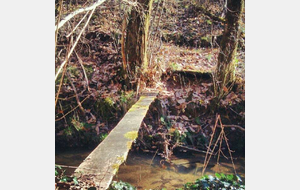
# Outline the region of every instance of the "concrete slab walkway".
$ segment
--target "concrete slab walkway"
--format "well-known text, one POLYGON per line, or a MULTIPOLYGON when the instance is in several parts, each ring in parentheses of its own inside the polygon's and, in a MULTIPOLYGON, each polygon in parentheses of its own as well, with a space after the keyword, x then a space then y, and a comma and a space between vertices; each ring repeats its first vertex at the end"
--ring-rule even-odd
POLYGON ((91 153, 79 166, 75 171, 75 175, 83 179, 87 178, 94 183, 97 189, 107 189, 109 186, 120 165, 126 160, 129 151, 133 142, 138 136, 138 131, 151 103, 155 100, 157 93, 151 93, 153 94, 142 95, 138 101, 132 106, 122 119, 117 125, 109 134, 104 141, 99 144, 91 153))

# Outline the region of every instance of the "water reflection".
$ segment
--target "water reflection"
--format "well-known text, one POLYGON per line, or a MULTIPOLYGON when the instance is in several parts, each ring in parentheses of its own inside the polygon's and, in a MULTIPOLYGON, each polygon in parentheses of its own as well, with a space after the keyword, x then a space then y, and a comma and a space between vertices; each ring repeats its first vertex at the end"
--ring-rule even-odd
MULTIPOLYGON (((118 173, 113 180, 121 180, 129 183, 138 188, 138 190, 167 188, 168 190, 182 187, 186 182, 193 182, 200 177, 204 161, 205 154, 194 154, 182 153, 171 157, 172 164, 163 161, 160 156, 156 156, 153 160, 153 154, 130 152, 127 158, 126 163, 120 166, 118 173)), ((84 159, 90 154, 91 150, 72 150, 74 151, 56 152, 55 160, 55 164, 71 166, 75 166, 75 168, 62 168, 66 170, 66 175, 71 175, 84 159)), ((205 174, 215 175, 215 171, 219 173, 232 174, 234 173, 230 159, 220 158, 220 166, 216 162, 217 158, 212 157, 210 162, 206 170, 205 174)), ((245 177, 245 160, 243 157, 239 157, 234 160, 237 173, 241 176, 244 182, 245 177)))
POLYGON ((91 152, 93 150, 88 150, 81 149, 77 150, 61 151, 56 151, 55 156, 55 164, 68 166, 70 167, 62 167, 65 172, 66 175, 72 175, 75 170, 83 161, 91 152))
MULTIPOLYGON (((151 163, 153 155, 149 154, 142 154, 131 152, 128 157, 126 163, 121 166, 118 173, 113 180, 122 181, 128 182, 139 189, 160 189, 162 188, 173 189, 182 187, 185 183, 189 182, 193 182, 200 177, 202 170, 205 154, 185 154, 181 153, 180 155, 172 156, 172 164, 165 162, 158 156, 155 157, 151 163)), ((230 159, 221 158, 219 164, 215 163, 217 159, 212 157, 210 162, 206 170, 205 174, 214 175, 217 171, 218 173, 233 174, 234 172, 230 159)), ((235 166, 237 173, 241 176, 243 181, 245 177, 245 158, 239 157, 234 160, 235 166)))

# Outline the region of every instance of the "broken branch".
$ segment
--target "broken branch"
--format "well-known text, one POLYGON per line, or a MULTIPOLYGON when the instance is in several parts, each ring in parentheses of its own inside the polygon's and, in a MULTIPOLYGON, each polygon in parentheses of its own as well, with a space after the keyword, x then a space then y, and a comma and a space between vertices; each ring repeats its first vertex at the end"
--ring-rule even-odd
MULTIPOLYGON (((56 121, 58 121, 64 118, 69 114, 79 107, 79 105, 78 105, 71 110, 61 117, 55 120, 56 121)), ((80 104, 81 104, 91 96, 89 94, 85 99, 80 102, 80 104)))
POLYGON ((55 30, 58 30, 60 28, 68 21, 76 15, 81 13, 84 12, 88 11, 93 10, 98 6, 102 4, 102 3, 106 1, 107 0, 98 0, 98 1, 94 3, 94 4, 90 6, 85 8, 81 8, 71 13, 59 22, 58 25, 55 26, 55 30))
POLYGON ((55 82, 57 78, 62 69, 71 55, 75 48, 83 32, 87 26, 94 12, 96 7, 95 6, 93 10, 92 10, 88 19, 81 31, 76 39, 75 43, 74 44, 68 54, 66 60, 62 63, 57 72, 55 78, 55 82))
MULTIPOLYGON (((223 125, 223 127, 228 127, 233 128, 231 127, 236 128, 237 128, 243 131, 245 131, 245 128, 242 127, 237 125, 223 125)), ((220 126, 218 125, 218 127, 222 127, 220 126)))

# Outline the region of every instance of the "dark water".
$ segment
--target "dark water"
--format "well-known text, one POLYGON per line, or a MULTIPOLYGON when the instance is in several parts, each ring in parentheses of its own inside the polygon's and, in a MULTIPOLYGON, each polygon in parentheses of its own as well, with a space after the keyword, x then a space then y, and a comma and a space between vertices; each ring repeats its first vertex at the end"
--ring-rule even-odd
POLYGON ((72 175, 75 170, 83 161, 92 151, 93 150, 79 149, 81 150, 76 150, 60 151, 56 151, 55 156, 55 164, 60 165, 65 165, 70 167, 66 167, 62 166, 62 169, 67 171, 64 173, 67 175, 72 175))
MULTIPOLYGON (((193 182, 201 176, 202 169, 205 157, 205 154, 194 154, 182 153, 171 157, 172 164, 167 163, 162 160, 160 156, 156 155, 153 159, 153 154, 130 152, 126 161, 123 165, 121 165, 117 174, 113 180, 119 181, 120 180, 128 182, 139 189, 137 190, 167 188, 168 190, 182 187, 186 182, 193 182)), ((66 171, 65 175, 71 175, 84 159, 89 155, 92 150, 74 150, 72 151, 56 152, 55 159, 55 164, 62 165, 72 166, 75 168, 64 168, 66 171)), ((206 174, 214 175, 217 171, 219 173, 221 172, 227 174, 233 174, 234 172, 231 161, 230 159, 220 158, 219 166, 216 162, 218 158, 212 157, 205 173, 206 174)), ((237 173, 241 176, 244 182, 245 177, 245 158, 241 157, 235 157, 234 162, 237 173)))

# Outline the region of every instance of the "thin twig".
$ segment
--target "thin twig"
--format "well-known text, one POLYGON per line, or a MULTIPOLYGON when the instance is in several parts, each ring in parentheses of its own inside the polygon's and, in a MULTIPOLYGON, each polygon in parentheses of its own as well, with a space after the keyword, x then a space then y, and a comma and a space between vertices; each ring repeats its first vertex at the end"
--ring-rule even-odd
MULTIPOLYGON (((73 98, 77 95, 74 95, 69 97, 63 98, 59 98, 57 99, 61 100, 65 101, 73 98)), ((79 94, 80 94, 80 93, 79 92, 79 94)), ((82 93, 81 92, 81 94, 82 94, 82 93)))
POLYGON ((158 149, 157 149, 150 163, 150 167, 151 166, 154 159, 158 151, 158 149))
POLYGON ((81 23, 88 14, 88 11, 83 17, 73 29, 66 37, 68 38, 72 33, 73 35, 73 33, 81 23))
MULTIPOLYGON (((202 176, 205 170, 205 165, 207 160, 208 154, 208 153, 210 150, 210 149, 212 142, 214 134, 216 129, 217 123, 219 116, 220 115, 216 115, 216 119, 214 128, 213 129, 213 133, 212 133, 208 148, 207 149, 206 156, 205 157, 204 164, 202 172, 202 176)), ((196 167, 195 174, 197 172, 197 168, 196 167)), ((212 150, 211 152, 213 152, 212 150)))
POLYGON ((244 116, 238 113, 230 107, 228 108, 236 114, 242 117, 244 117, 244 116))
MULTIPOLYGON (((213 154, 210 154, 206 163, 204 162, 203 170, 202 171, 202 175, 201 173, 202 177, 204 173, 206 168, 207 168, 209 162, 212 155, 213 154)), ((212 150, 213 153, 219 140, 221 136, 221 134, 219 134, 217 141, 216 141, 212 150)))
MULTIPOLYGON (((178 147, 192 151, 198 152, 201 153, 207 153, 207 151, 204 151, 192 148, 180 145, 177 145, 177 147, 178 147)), ((212 152, 208 152, 208 154, 214 154, 212 152)))
POLYGON ((71 13, 63 19, 55 26, 55 31, 57 28, 57 30, 62 27, 65 23, 76 15, 81 13, 84 12, 92 10, 95 10, 97 6, 101 5, 102 3, 106 1, 107 0, 98 0, 98 1, 94 3, 94 4, 90 6, 85 8, 81 8, 71 13))
POLYGON ((228 159, 227 155, 226 157, 222 150, 221 149, 221 152, 223 156, 224 158, 225 156, 225 159, 229 160, 228 159))
POLYGON ((233 158, 231 152, 232 152, 230 148, 225 134, 223 126, 221 121, 220 119, 221 128, 222 126, 222 131, 224 135, 224 137, 228 150, 228 151, 230 155, 233 167, 235 174, 236 176, 237 174, 234 163, 233 158))
MULTIPOLYGON (((58 23, 60 21, 61 17, 62 10, 63 8, 62 3, 63 5, 63 0, 61 0, 59 7, 60 9, 58 17, 58 23)), ((57 41, 58 31, 58 27, 56 27, 55 34, 55 50, 56 52, 57 41)))
MULTIPOLYGON (((215 143, 212 151, 213 153, 216 146, 220 139, 220 144, 218 155, 218 158, 217 163, 219 163, 219 156, 221 152, 224 156, 225 156, 223 152, 221 150, 221 146, 222 142, 221 141, 224 139, 226 143, 231 160, 232 164, 232 165, 236 176, 237 174, 234 163, 233 158, 231 152, 232 152, 229 145, 226 135, 224 131, 224 125, 223 125, 221 120, 220 115, 217 115, 216 120, 215 127, 214 125, 213 133, 214 134, 215 129, 217 126, 217 124, 218 120, 221 126, 221 131, 218 138, 215 143)), ((211 157, 211 154, 208 159, 207 161, 207 155, 209 154, 206 154, 206 155, 202 172, 202 177, 203 175, 211 157)), ((208 148, 208 151, 210 148, 211 142, 208 148)), ((213 135, 212 135, 211 140, 213 137, 213 135)))
MULTIPOLYGON (((62 114, 64 114, 63 109, 63 108, 60 101, 59 102, 60 108, 62 112, 62 114)), ((66 125, 67 123, 67 122, 66 118, 64 118, 65 122, 66 125)))
MULTIPOLYGON (((55 101, 55 110, 56 108, 57 103, 59 96, 59 95, 62 85, 64 77, 66 71, 66 67, 67 65, 66 63, 64 66, 63 72, 61 78, 61 79, 57 93, 55 101)), ((69 52, 70 46, 69 44, 68 48, 68 52, 69 52)), ((68 63, 68 59, 67 57, 66 62, 67 63, 68 63)))
POLYGON ((94 12, 96 7, 94 7, 94 8, 91 12, 89 17, 81 31, 76 39, 76 40, 70 51, 67 56, 66 59, 61 65, 57 72, 55 78, 55 82, 57 78, 59 73, 60 73, 62 68, 63 68, 66 63, 66 60, 69 59, 69 58, 73 52, 83 32, 87 26, 94 12))
MULTIPOLYGON (((219 161, 221 150, 222 152, 221 148, 222 144, 223 136, 222 134, 220 141, 219 147, 217 160, 217 164, 219 164, 219 161)), ((220 132, 223 134, 223 131, 220 132)))
POLYGON ((66 75, 68 79, 69 80, 75 94, 76 100, 79 107, 84 114, 85 112, 85 110, 82 106, 79 99, 76 88, 73 83, 71 78, 68 72, 67 73, 66 75))
MULTIPOLYGON (((212 133, 208 148, 207 152, 211 150, 210 149, 212 142, 215 131, 217 124, 217 122, 219 117, 217 114, 216 118, 215 125, 213 129, 213 133, 212 133)), ((206 153, 206 155, 204 163, 206 163, 206 158, 207 160, 208 153, 206 153)))
POLYGON ((77 166, 73 166, 63 165, 59 165, 60 167, 67 168, 74 168, 75 169, 79 167, 77 166))
POLYGON ((83 65, 83 62, 75 50, 74 51, 76 55, 83 70, 84 75, 86 80, 86 84, 89 92, 90 92, 89 85, 89 83, 87 75, 85 71, 85 69, 83 65))
MULTIPOLYGON (((79 105, 78 105, 71 110, 61 117, 55 120, 56 121, 58 121, 64 118, 69 114, 79 107, 79 105)), ((81 104, 86 100, 87 100, 88 97, 89 99, 90 95, 89 95, 79 103, 81 103, 81 104)))
MULTIPOLYGON (((223 125, 223 127, 237 128, 243 131, 245 131, 245 128, 242 127, 237 125, 223 125)), ((220 127, 222 126, 217 126, 220 127)))

